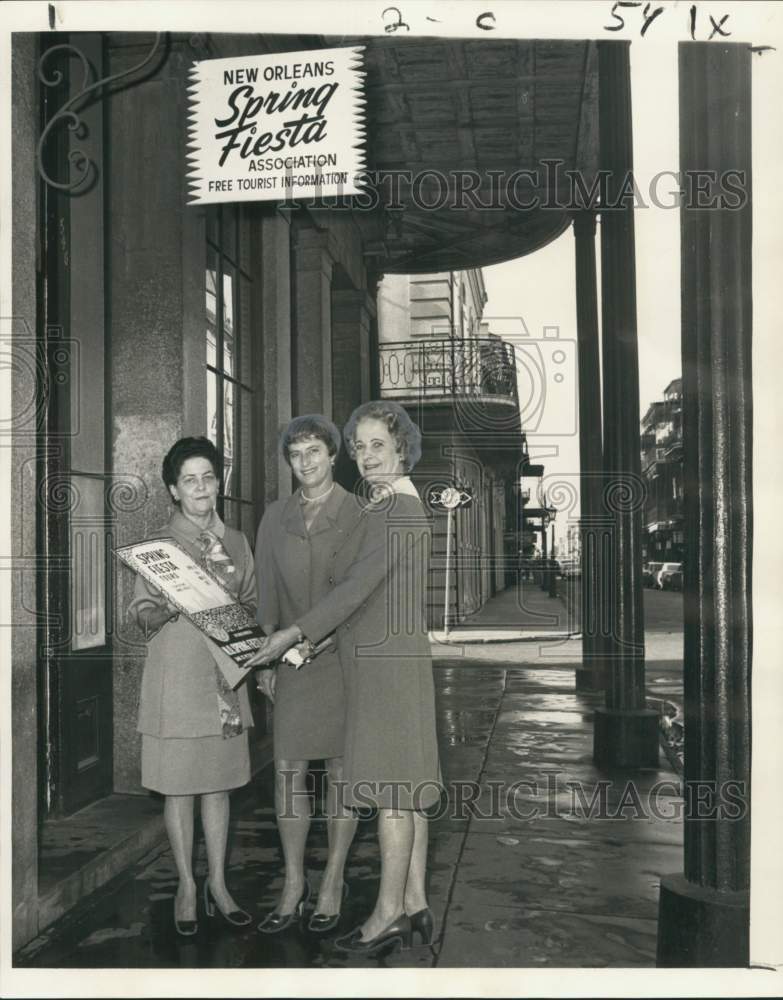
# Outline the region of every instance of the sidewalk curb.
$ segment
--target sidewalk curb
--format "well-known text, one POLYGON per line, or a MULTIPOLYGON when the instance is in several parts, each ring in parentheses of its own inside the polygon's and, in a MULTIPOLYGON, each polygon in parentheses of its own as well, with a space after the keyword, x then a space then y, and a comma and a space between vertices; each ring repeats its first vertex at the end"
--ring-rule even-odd
POLYGON ((497 643, 537 642, 549 640, 561 640, 581 638, 581 632, 551 632, 545 633, 523 634, 511 637, 504 636, 458 637, 446 637, 441 634, 430 632, 428 638, 432 646, 447 645, 459 646, 475 644, 479 645, 497 643))

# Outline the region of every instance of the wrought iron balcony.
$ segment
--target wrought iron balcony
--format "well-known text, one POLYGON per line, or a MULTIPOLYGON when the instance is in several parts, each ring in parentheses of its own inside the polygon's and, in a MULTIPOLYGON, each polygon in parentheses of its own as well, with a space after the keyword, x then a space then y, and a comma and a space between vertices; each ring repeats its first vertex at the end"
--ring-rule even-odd
POLYGON ((518 399, 515 354, 513 346, 495 338, 472 338, 461 340, 447 339, 382 343, 379 347, 380 387, 382 398, 437 402, 451 400, 470 399, 500 403, 518 408, 518 399))

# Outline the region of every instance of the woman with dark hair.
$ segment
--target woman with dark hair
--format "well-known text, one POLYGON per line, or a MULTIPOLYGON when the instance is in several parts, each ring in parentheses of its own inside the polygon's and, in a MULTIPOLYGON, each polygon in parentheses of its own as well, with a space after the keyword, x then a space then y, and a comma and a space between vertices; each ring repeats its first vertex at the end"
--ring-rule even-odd
MULTIPOLYGON (((342 777, 345 712, 341 666, 336 648, 320 653, 316 670, 297 669, 285 663, 259 673, 259 687, 274 703, 275 803, 285 865, 285 880, 277 906, 259 925, 259 930, 270 935, 284 930, 300 917, 312 891, 304 869, 305 847, 310 825, 310 802, 307 787, 309 762, 324 759, 328 778, 327 807, 328 856, 315 910, 308 923, 309 929, 322 934, 337 925, 345 892, 344 865, 357 823, 335 792, 342 777)), ((258 585, 258 620, 267 634, 291 625, 330 590, 331 554, 351 532, 361 512, 356 502, 333 478, 333 468, 340 446, 340 433, 323 415, 304 415, 291 421, 281 436, 281 451, 300 486, 291 497, 272 503, 265 512, 257 533, 256 570, 258 585)))
MULTIPOLYGON (((355 530, 334 550, 330 570, 334 583, 328 594, 286 628, 269 637, 254 658, 256 662, 272 662, 296 642, 318 642, 336 629, 346 700, 344 801, 353 807, 377 806, 381 867, 380 888, 374 911, 361 926, 336 941, 337 946, 351 953, 370 954, 395 943, 408 947, 415 931, 424 943, 432 941, 433 921, 426 899, 427 810, 439 802, 442 790, 436 734, 434 686, 425 612, 430 525, 418 493, 407 474, 421 455, 420 433, 401 406, 382 400, 364 404, 352 413, 344 432, 347 447, 365 481, 370 499, 355 530)), ((301 673, 317 674, 319 658, 301 668, 301 673)))
MULTIPOLYGON (((236 693, 228 687, 201 632, 164 599, 163 595, 138 575, 129 614, 141 628, 149 645, 142 678, 137 729, 142 733, 142 785, 165 796, 164 813, 166 827, 180 881, 174 903, 174 923, 179 934, 190 936, 197 932, 197 898, 192 864, 195 796, 199 796, 209 871, 203 887, 206 915, 213 916, 216 908, 231 925, 246 926, 253 918, 238 907, 226 887, 224 870, 229 818, 229 790, 249 783, 250 773, 247 727, 253 724, 248 695, 244 685, 236 693)), ((203 437, 185 437, 174 444, 163 461, 162 478, 174 506, 168 523, 152 537, 173 537, 189 554, 218 576, 239 601, 254 608, 256 599, 253 555, 243 534, 223 524, 214 509, 223 472, 220 456, 212 442, 203 437)))

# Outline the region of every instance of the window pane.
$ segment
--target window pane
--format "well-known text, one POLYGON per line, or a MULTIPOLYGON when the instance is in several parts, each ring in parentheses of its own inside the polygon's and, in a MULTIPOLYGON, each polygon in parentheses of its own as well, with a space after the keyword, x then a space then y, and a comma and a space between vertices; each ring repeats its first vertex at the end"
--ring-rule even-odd
POLYGON ((250 281, 243 276, 239 276, 238 329, 236 334, 239 356, 239 363, 238 370, 242 382, 253 387, 254 381, 252 367, 253 360, 252 347, 251 306, 251 295, 252 285, 250 281))
POLYGON ((80 498, 70 520, 70 539, 72 566, 71 585, 72 649, 81 650, 103 646, 106 642, 105 587, 106 533, 104 502, 104 480, 74 475, 71 481, 80 498))
POLYGON ((214 328, 207 327, 206 334, 206 358, 207 364, 213 367, 217 367, 217 351, 216 336, 214 328))
POLYGON ((224 352, 222 368, 228 375, 234 375, 237 370, 234 333, 235 329, 235 309, 236 281, 233 268, 226 264, 226 271, 223 275, 223 340, 224 352))
POLYGON ((236 492, 233 473, 234 456, 235 422, 234 404, 235 398, 235 387, 231 382, 225 381, 223 385, 224 400, 223 413, 223 450, 224 472, 224 493, 231 496, 236 492))
POLYGON ((218 388, 217 377, 215 373, 207 370, 207 435, 214 445, 219 448, 218 435, 218 388))
POLYGON ((253 480, 252 436, 253 416, 252 412, 253 404, 253 394, 247 390, 238 387, 237 392, 238 411, 237 416, 237 425, 238 439, 235 443, 236 461, 236 471, 238 475, 236 494, 246 500, 252 500, 254 495, 253 480))
POLYGON ((216 276, 217 264, 215 252, 208 248, 205 281, 206 305, 206 315, 208 325, 213 327, 216 325, 217 313, 217 281, 216 276))

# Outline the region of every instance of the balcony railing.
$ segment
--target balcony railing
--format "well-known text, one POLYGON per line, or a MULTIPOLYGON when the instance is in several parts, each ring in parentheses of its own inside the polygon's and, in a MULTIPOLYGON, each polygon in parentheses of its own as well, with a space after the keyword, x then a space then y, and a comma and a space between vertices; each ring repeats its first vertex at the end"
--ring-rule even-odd
POLYGON ((487 338, 471 338, 462 340, 449 339, 384 343, 379 346, 380 388, 383 398, 436 400, 446 398, 496 398, 518 406, 515 354, 513 346, 497 339, 487 338))

